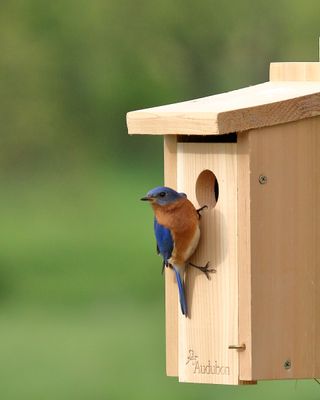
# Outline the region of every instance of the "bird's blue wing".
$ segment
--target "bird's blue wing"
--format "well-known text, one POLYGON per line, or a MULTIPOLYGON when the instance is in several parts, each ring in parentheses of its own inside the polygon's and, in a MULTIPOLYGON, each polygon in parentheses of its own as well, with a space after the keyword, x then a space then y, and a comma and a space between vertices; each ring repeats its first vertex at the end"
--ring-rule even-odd
POLYGON ((174 244, 170 230, 157 222, 156 217, 154 220, 154 230, 157 243, 157 247, 158 253, 160 253, 164 259, 164 263, 167 264, 168 259, 170 258, 172 253, 174 244))
MULTIPOLYGON (((154 220, 154 230, 156 238, 157 244, 157 251, 162 255, 164 264, 163 263, 163 267, 168 264, 168 260, 169 260, 172 254, 174 243, 170 230, 157 222, 156 217, 154 220)), ((187 317, 187 306, 185 292, 183 277, 179 272, 179 271, 174 265, 173 267, 175 273, 178 286, 181 309, 182 313, 187 317)))

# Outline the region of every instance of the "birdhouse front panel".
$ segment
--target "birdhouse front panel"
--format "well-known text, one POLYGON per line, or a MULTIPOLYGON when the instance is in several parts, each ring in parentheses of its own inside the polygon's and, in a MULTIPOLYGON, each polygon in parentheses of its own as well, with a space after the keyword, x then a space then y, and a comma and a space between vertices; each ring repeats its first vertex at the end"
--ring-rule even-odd
POLYGON ((229 345, 238 343, 238 285, 237 240, 237 147, 236 143, 191 143, 177 143, 177 190, 188 194, 189 198, 197 208, 208 206, 201 213, 201 235, 200 244, 194 256, 190 261, 196 265, 204 265, 209 262, 211 268, 215 270, 206 276, 203 272, 191 266, 188 267, 186 277, 186 293, 188 301, 189 313, 187 318, 180 314, 178 326, 179 358, 178 374, 180 381, 188 382, 238 384, 239 374, 238 353, 229 349, 229 345))

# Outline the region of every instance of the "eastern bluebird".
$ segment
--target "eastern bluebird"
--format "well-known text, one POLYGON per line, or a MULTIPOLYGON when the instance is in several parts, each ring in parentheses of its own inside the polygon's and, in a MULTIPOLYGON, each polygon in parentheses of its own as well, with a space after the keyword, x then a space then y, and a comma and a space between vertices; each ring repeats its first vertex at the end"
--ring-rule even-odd
POLYGON ((199 269, 206 274, 207 278, 210 279, 209 272, 214 272, 214 269, 208 269, 209 263, 202 267, 193 264, 188 261, 196 249, 200 238, 200 230, 199 226, 200 212, 205 206, 197 211, 184 193, 179 193, 172 189, 167 187, 156 187, 148 192, 146 196, 141 199, 150 202, 155 215, 154 222, 154 229, 157 245, 157 251, 163 258, 163 266, 170 267, 174 270, 179 291, 179 297, 182 313, 187 317, 187 306, 184 283, 184 273, 187 264, 199 269))

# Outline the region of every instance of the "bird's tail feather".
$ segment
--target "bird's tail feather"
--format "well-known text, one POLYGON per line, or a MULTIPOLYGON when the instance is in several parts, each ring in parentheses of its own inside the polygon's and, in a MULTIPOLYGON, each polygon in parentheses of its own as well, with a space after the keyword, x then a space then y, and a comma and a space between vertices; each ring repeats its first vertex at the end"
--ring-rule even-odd
POLYGON ((187 316, 187 304, 186 300, 184 283, 183 278, 180 274, 178 269, 175 266, 174 269, 178 286, 179 293, 179 297, 181 309, 183 315, 187 316))

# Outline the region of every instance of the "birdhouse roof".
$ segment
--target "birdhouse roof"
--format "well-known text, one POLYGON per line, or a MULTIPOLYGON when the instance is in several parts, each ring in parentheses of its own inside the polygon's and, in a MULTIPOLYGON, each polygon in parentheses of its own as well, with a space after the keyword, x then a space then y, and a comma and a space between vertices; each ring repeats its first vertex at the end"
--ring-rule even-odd
POLYGON ((216 135, 275 125, 320 115, 320 81, 272 81, 249 87, 224 93, 188 101, 130 112, 126 115, 129 134, 188 135, 216 135))

